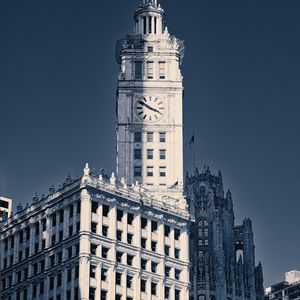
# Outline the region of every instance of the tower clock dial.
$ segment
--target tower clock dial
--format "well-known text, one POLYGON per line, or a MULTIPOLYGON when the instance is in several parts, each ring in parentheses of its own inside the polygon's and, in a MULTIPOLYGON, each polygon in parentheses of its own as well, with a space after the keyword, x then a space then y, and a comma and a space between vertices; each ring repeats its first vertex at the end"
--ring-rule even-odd
POLYGON ((152 96, 143 96, 136 101, 135 106, 135 111, 138 118, 143 121, 148 122, 156 122, 158 121, 164 116, 165 112, 165 106, 163 100, 159 99, 158 97, 152 96))

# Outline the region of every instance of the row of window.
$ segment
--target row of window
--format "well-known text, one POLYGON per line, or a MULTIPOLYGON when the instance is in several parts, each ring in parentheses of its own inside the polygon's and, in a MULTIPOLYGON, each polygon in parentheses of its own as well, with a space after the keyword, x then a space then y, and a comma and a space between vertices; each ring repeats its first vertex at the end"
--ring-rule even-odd
POLYGON ((162 80, 166 79, 166 62, 164 61, 158 61, 160 62, 156 63, 153 61, 148 61, 145 63, 142 61, 135 61, 134 64, 134 71, 135 71, 134 75, 135 75, 134 79, 136 80, 140 80, 149 79, 149 80, 154 79, 158 79, 162 80))
MULTIPOLYGON (((141 229, 147 230, 148 228, 153 233, 157 232, 158 228, 158 222, 153 220, 149 220, 145 217, 141 217, 141 229)), ((105 217, 109 217, 110 211, 110 207, 107 205, 103 204, 102 207, 102 216, 105 217)), ((119 222, 123 222, 125 214, 123 210, 117 209, 117 221, 119 222)), ((127 225, 133 225, 134 220, 135 216, 131 213, 127 213, 127 225)), ((171 233, 171 226, 164 224, 164 233, 165 237, 170 237, 171 233)), ((98 202, 94 201, 92 201, 91 210, 92 213, 97 213, 98 211, 99 206, 98 202)), ((174 239, 179 241, 181 233, 180 229, 176 228, 174 228, 174 239)), ((91 222, 91 230, 93 233, 97 233, 97 229, 98 223, 94 222, 91 222)), ((102 227, 102 235, 107 236, 108 231, 108 227, 104 224, 102 227)))
MULTIPOLYGON (((134 159, 137 160, 141 160, 142 158, 142 149, 138 148, 134 149, 134 159)), ((147 159, 149 160, 153 160, 154 158, 154 149, 147 149, 147 159)), ((165 160, 166 158, 166 150, 164 149, 160 149, 159 152, 159 159, 161 160, 165 160)))
MULTIPOLYGON (((151 295, 156 296, 157 296, 158 290, 158 286, 156 282, 151 282, 151 295)), ((96 288, 92 287, 90 287, 89 294, 89 300, 95 300, 96 294, 96 288)), ((141 292, 147 293, 147 280, 141 279, 141 292)), ((108 291, 104 290, 101 290, 100 299, 103 300, 107 300, 108 298, 108 291)), ((167 286, 166 285, 164 289, 165 291, 165 295, 164 299, 170 299, 170 292, 171 288, 167 286)), ((175 296, 174 300, 179 300, 180 298, 180 290, 176 289, 175 290, 175 296)), ((127 275, 127 287, 132 284, 132 280, 129 275, 128 277, 127 275)), ((116 293, 115 300, 120 300, 122 299, 122 295, 116 293)), ((133 300, 133 298, 131 297, 126 297, 126 300, 133 300)))
MULTIPOLYGON (((134 142, 137 143, 142 143, 143 141, 142 136, 143 138, 143 136, 142 132, 138 131, 137 131, 135 132, 134 133, 134 142)), ((154 141, 155 132, 154 134, 154 132, 147 132, 146 135, 146 142, 151 143, 155 142, 154 141)), ((159 140, 157 140, 161 143, 166 143, 166 132, 159 132, 159 140)))
MULTIPOLYGON (((75 256, 79 254, 79 244, 75 244, 77 245, 69 246, 65 251, 65 256, 63 260, 63 252, 61 251, 58 252, 54 255, 49 256, 48 263, 48 268, 52 268, 57 265, 58 265, 64 260, 68 260, 75 256)), ((45 259, 43 259, 38 262, 33 263, 32 265, 31 274, 35 276, 36 275, 45 271, 45 259)), ((29 273, 29 269, 30 268, 26 267, 24 269, 20 270, 15 273, 15 282, 20 282, 24 280, 27 280, 29 273)), ((2 290, 6 288, 10 288, 12 284, 12 282, 13 274, 2 280, 2 290)), ((5 270, 6 266, 4 266, 5 270)))
MULTIPOLYGON (((54 227, 58 224, 63 224, 64 220, 64 210, 62 209, 50 216, 51 220, 51 224, 53 228, 54 227)), ((31 230, 30 226, 27 226, 26 228, 22 230, 17 234, 19 238, 19 245, 30 241, 31 230)), ((33 225, 34 229, 34 235, 37 236, 40 234, 40 227, 43 233, 44 232, 45 232, 47 228, 47 221, 45 218, 41 220, 41 225, 39 221, 37 222, 33 225)), ((12 236, 7 238, 4 241, 4 251, 7 251, 9 247, 9 240, 10 242, 10 248, 14 248, 15 244, 15 238, 16 237, 12 236)), ((71 204, 68 209, 69 213, 69 218, 72 218, 74 215, 74 206, 75 205, 71 204)), ((79 201, 76 205, 76 211, 77 215, 80 214, 80 203, 79 201)))
MULTIPOLYGON (((147 166, 146 169, 146 173, 147 177, 154 177, 155 172, 153 171, 155 170, 154 166, 147 166)), ((142 177, 142 166, 134 166, 134 177, 142 177)), ((167 167, 165 166, 161 166, 159 167, 159 171, 158 173, 159 177, 166 177, 167 175, 167 167)))

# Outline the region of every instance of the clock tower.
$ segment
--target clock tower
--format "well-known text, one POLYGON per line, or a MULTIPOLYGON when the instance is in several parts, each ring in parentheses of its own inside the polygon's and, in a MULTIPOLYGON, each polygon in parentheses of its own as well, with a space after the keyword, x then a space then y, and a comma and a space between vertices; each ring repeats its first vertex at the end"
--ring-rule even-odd
POLYGON ((149 193, 153 198, 175 200, 182 199, 183 185, 183 113, 182 109, 183 95, 183 85, 180 67, 183 57, 184 49, 183 42, 168 33, 168 29, 164 26, 165 14, 158 0, 143 0, 142 4, 138 7, 134 15, 135 24, 133 32, 117 42, 116 55, 120 68, 117 95, 117 176, 126 180, 127 184, 138 184, 145 193, 149 193))

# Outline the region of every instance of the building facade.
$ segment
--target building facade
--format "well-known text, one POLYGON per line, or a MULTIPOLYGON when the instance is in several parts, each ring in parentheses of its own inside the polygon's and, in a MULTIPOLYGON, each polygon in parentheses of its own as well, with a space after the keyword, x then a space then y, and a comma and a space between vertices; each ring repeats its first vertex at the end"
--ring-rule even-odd
POLYGON ((300 272, 294 270, 289 272, 285 273, 285 281, 280 282, 271 286, 271 287, 267 288, 265 292, 265 300, 272 300, 270 299, 279 300, 288 300, 292 299, 295 300, 299 300, 300 298, 300 272))
POLYGON ((6 221, 10 216, 12 211, 12 199, 6 197, 0 196, 0 224, 2 221, 6 221))
POLYGON ((198 300, 203 300, 214 299, 218 300, 233 299, 237 300, 239 299, 264 300, 263 276, 261 263, 255 267, 255 257, 252 224, 250 219, 245 219, 242 225, 236 225, 234 221, 234 216, 232 195, 230 191, 224 194, 222 177, 220 172, 217 176, 212 174, 208 167, 201 173, 197 170, 195 175, 186 177, 186 193, 191 212, 196 221, 192 223, 190 239, 191 247, 191 260, 193 263, 191 274, 191 299, 198 300))

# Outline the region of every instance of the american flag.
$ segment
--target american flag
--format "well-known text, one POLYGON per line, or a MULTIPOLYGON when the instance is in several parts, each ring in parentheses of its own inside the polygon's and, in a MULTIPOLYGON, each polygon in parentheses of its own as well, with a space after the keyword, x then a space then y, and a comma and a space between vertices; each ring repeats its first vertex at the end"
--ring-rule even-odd
POLYGON ((193 151, 195 151, 195 135, 193 134, 190 140, 189 145, 190 149, 193 151))

